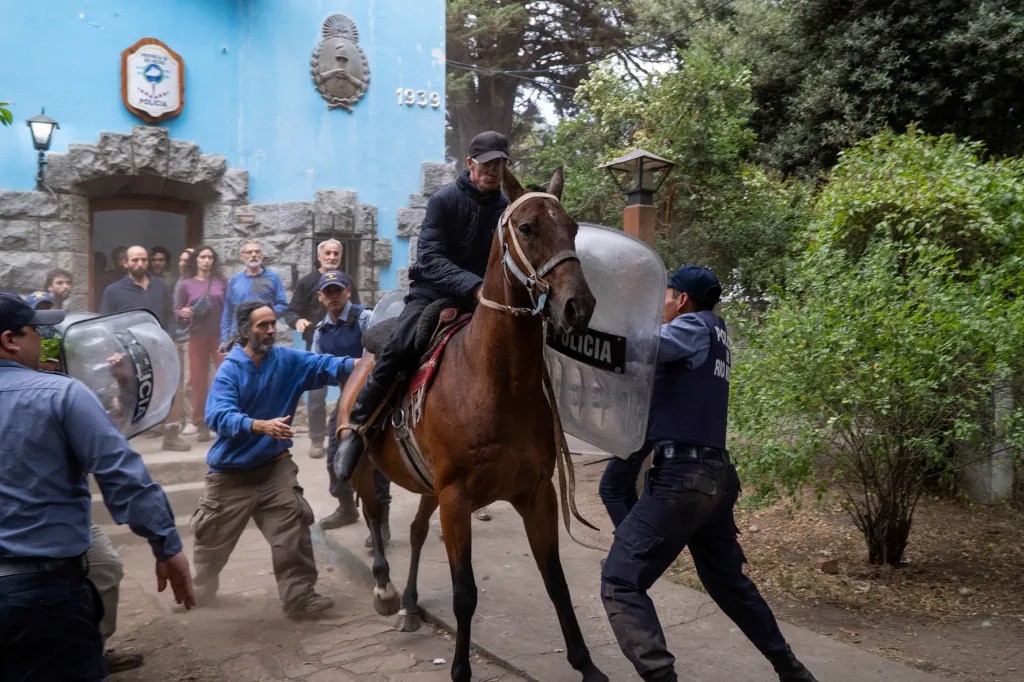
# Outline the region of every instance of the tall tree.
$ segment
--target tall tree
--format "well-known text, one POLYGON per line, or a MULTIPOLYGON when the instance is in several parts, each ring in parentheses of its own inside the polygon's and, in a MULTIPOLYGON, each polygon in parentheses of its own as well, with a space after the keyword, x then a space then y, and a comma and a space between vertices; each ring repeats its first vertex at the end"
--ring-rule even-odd
POLYGON ((448 67, 447 92, 448 132, 446 142, 449 156, 461 160, 473 136, 483 130, 492 129, 512 134, 513 142, 528 131, 529 126, 517 125, 517 118, 539 118, 535 100, 541 98, 553 105, 556 111, 563 112, 571 108, 573 88, 589 73, 586 62, 600 58, 627 44, 627 28, 631 15, 628 0, 602 0, 598 2, 579 0, 447 0, 447 51, 448 67))
POLYGON ((765 4, 761 14, 784 13, 789 24, 776 32, 777 38, 748 43, 759 110, 752 120, 762 142, 761 157, 784 171, 818 172, 835 164, 840 150, 872 135, 885 127, 901 130, 914 121, 930 134, 950 133, 984 141, 989 152, 1000 155, 1024 152, 1024 10, 1019 0, 918 0, 849 2, 845 0, 801 0, 795 3, 765 4))

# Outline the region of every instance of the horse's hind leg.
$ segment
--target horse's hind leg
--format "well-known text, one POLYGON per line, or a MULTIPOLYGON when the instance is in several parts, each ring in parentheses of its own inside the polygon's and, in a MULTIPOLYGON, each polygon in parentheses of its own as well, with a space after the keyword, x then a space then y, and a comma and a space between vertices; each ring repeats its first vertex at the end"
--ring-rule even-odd
POLYGON ((472 676, 469 658, 471 621, 477 605, 477 593, 471 559, 471 506, 464 491, 453 485, 442 490, 440 496, 441 522, 453 583, 453 609, 457 622, 456 645, 451 672, 453 682, 470 682, 472 676))
POLYGON ((420 499, 418 510, 410 528, 410 540, 411 550, 409 572, 406 586, 402 596, 402 608, 399 612, 399 617, 396 627, 397 631, 412 632, 418 630, 421 625, 421 614, 418 604, 418 595, 417 582, 421 551, 429 530, 429 521, 433 513, 438 508, 438 498, 431 495, 423 495, 420 499))
POLYGON ((549 481, 528 498, 516 500, 512 503, 523 519, 530 546, 549 596, 555 607, 566 644, 567 658, 572 667, 582 673, 584 682, 608 682, 608 677, 595 666, 585 643, 573 606, 560 560, 558 546, 558 511, 557 500, 553 485, 549 481))
POLYGON ((390 569, 386 556, 381 530, 383 507, 377 496, 373 480, 373 467, 367 456, 360 463, 353 478, 357 484, 356 489, 362 501, 363 513, 370 532, 373 554, 372 572, 377 584, 373 591, 373 602, 375 610, 382 615, 393 615, 398 611, 400 602, 398 591, 390 579, 390 569))

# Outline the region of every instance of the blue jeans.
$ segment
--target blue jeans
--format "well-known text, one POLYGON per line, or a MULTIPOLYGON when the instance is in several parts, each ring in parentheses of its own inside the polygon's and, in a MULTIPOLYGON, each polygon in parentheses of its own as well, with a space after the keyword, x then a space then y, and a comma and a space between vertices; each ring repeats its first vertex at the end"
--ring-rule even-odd
MULTIPOLYGON (((667 648, 663 631, 647 591, 680 554, 684 547, 689 547, 698 575, 708 594, 763 654, 770 657, 790 651, 768 605, 741 569, 745 559, 737 538, 733 510, 741 486, 733 464, 706 457, 698 459, 660 457, 656 451, 645 490, 616 528, 614 541, 601 575, 601 596, 620 647, 642 677, 655 678, 673 668, 675 659, 667 648)), ((628 498, 628 491, 621 487, 617 497, 628 498)))
POLYGON ((104 610, 98 594, 81 569, 55 573, 28 573, 0 577, 0 680, 7 682, 89 682, 101 680, 107 673, 103 655, 103 640, 98 627, 104 610))

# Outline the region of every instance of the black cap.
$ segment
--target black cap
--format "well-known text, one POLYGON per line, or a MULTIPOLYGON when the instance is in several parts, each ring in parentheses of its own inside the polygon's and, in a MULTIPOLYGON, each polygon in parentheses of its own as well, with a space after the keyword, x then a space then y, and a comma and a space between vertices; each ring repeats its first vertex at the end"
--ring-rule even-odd
POLYGON ((7 331, 14 331, 28 325, 54 325, 63 321, 65 316, 65 310, 35 310, 20 296, 12 292, 0 292, 0 333, 7 331))
POLYGON ((722 289, 720 282, 716 274, 708 268, 694 265, 686 265, 677 269, 668 280, 668 286, 677 291, 688 294, 692 299, 703 304, 710 305, 716 304, 721 297, 722 289))
POLYGON ((476 135, 470 143, 469 152, 469 157, 478 163, 484 163, 499 158, 509 159, 509 143, 507 137, 495 131, 487 131, 476 135))

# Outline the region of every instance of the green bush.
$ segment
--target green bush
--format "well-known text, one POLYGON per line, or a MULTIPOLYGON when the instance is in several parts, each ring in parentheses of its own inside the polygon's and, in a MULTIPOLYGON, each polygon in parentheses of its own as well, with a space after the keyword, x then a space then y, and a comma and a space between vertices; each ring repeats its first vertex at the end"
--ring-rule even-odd
POLYGON ((958 463, 948 456, 955 443, 968 441, 985 449, 997 437, 1020 438, 1020 424, 1014 421, 994 430, 986 421, 994 383, 1019 374, 1024 313, 1017 294, 1021 286, 1020 212, 1024 205, 1024 174, 1018 162, 981 162, 981 147, 946 137, 932 138, 911 130, 905 136, 886 132, 846 152, 818 201, 804 252, 786 288, 777 290, 771 308, 754 324, 749 320, 741 332, 745 343, 733 373, 732 427, 740 467, 764 489, 790 491, 809 482, 835 492, 866 539, 870 563, 900 563, 907 544, 915 507, 928 476, 951 474, 958 463))

